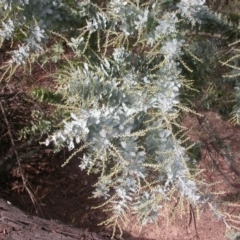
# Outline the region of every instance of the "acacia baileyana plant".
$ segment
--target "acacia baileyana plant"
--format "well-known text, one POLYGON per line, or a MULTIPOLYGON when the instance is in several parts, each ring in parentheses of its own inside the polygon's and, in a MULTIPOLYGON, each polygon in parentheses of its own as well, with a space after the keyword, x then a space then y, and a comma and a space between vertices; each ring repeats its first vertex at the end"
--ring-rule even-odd
POLYGON ((192 111, 180 104, 179 95, 181 87, 191 88, 190 82, 183 77, 182 70, 192 71, 185 63, 183 59, 187 52, 197 64, 202 61, 189 50, 191 33, 206 25, 209 21, 220 22, 219 17, 214 15, 201 0, 153 0, 145 1, 135 0, 131 1, 115 0, 106 1, 98 5, 95 1, 86 0, 80 1, 46 0, 30 1, 10 0, 0 2, 2 9, 0 13, 3 18, 0 33, 2 40, 19 38, 22 42, 12 53, 12 58, 8 62, 8 70, 44 55, 48 50, 44 44, 52 36, 59 41, 51 48, 55 63, 63 56, 66 64, 58 70, 55 75, 59 93, 64 96, 65 108, 71 109, 71 119, 66 120, 63 128, 55 132, 46 140, 45 145, 53 141, 57 149, 67 145, 74 155, 85 149, 79 168, 90 173, 98 173, 99 177, 93 193, 93 197, 103 197, 106 201, 107 209, 112 215, 104 223, 113 227, 115 233, 120 221, 124 221, 127 213, 132 212, 137 214, 141 223, 153 222, 157 220, 163 205, 167 203, 178 193, 194 205, 209 200, 200 193, 198 185, 188 168, 189 157, 184 146, 183 130, 177 121, 181 110, 192 111), (72 50, 73 56, 67 58, 64 54, 62 40, 72 50), (80 148, 76 148, 76 143, 82 143, 80 148))

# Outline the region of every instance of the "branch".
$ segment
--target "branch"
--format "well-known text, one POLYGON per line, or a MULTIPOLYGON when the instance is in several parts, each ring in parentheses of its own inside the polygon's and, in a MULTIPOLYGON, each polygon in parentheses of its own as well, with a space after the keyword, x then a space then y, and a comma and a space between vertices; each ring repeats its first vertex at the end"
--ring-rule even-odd
POLYGON ((12 145, 13 151, 16 157, 20 173, 23 183, 24 188, 26 189, 32 201, 36 208, 36 205, 40 206, 39 205, 34 195, 30 189, 27 183, 27 181, 24 175, 24 172, 21 163, 18 153, 16 149, 17 149, 13 138, 10 125, 7 118, 1 101, 0 102, 0 106, 4 119, 6 125, 8 130, 8 134, 12 145))
POLYGON ((229 37, 225 37, 220 34, 213 34, 205 32, 199 32, 195 31, 189 34, 193 36, 194 35, 198 35, 206 37, 217 38, 225 40, 229 39, 227 38, 229 37))

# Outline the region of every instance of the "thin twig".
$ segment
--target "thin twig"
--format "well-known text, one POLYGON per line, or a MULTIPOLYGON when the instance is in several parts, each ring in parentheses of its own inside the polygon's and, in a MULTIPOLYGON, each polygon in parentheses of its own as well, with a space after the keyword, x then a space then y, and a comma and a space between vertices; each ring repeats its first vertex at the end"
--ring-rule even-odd
POLYGON ((13 151, 16 157, 19 169, 23 184, 24 187, 27 191, 36 209, 36 204, 39 208, 39 204, 38 204, 36 199, 34 195, 30 189, 27 183, 27 181, 24 175, 24 173, 19 156, 17 150, 16 152, 16 148, 14 140, 12 134, 10 125, 7 118, 1 101, 0 102, 0 106, 3 116, 5 123, 7 127, 8 133, 13 149, 13 151))
POLYGON ((189 227, 190 225, 192 220, 193 220, 195 232, 196 234, 196 238, 199 239, 200 239, 197 231, 196 220, 195 214, 193 208, 191 204, 190 205, 190 214, 189 227))
POLYGON ((218 155, 219 156, 228 164, 232 172, 233 172, 238 176, 240 176, 240 171, 236 168, 234 164, 234 160, 230 154, 231 153, 224 153, 222 149, 218 146, 217 141, 217 139, 221 140, 221 141, 226 139, 234 135, 235 134, 228 135, 227 137, 221 138, 217 136, 216 135, 213 128, 206 118, 200 119, 199 116, 196 116, 199 124, 202 130, 204 130, 208 135, 209 142, 206 140, 202 138, 201 137, 201 141, 205 144, 206 149, 217 168, 217 169, 219 172, 224 178, 225 181, 226 179, 226 183, 234 188, 236 188, 238 189, 227 177, 220 169, 218 166, 217 162, 213 156, 211 155, 212 151, 209 146, 210 144, 212 147, 218 155), (208 123, 207 125, 205 124, 203 124, 203 122, 208 123))

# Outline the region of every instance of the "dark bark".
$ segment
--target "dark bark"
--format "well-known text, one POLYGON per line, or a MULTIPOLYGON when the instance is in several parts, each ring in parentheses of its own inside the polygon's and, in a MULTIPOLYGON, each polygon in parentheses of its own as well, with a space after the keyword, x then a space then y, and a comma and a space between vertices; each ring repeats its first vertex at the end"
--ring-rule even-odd
POLYGON ((4 200, 0 198, 0 239, 13 240, 67 240, 103 240, 103 238, 97 234, 88 232, 62 224, 52 220, 47 220, 34 216, 30 216, 24 213, 4 200))

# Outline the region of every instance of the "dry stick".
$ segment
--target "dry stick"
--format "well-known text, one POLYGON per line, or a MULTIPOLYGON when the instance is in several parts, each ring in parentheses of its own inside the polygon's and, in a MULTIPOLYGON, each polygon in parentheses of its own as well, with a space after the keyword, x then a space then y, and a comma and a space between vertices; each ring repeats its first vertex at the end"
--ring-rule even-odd
MULTIPOLYGON (((212 151, 209 146, 206 140, 202 139, 203 143, 204 142, 206 149, 209 154, 209 155, 213 162, 216 167, 216 168, 220 174, 224 177, 224 180, 229 187, 231 187, 232 186, 233 188, 232 182, 229 179, 226 175, 226 174, 223 173, 219 167, 217 161, 214 156, 213 157, 212 151)), ((215 148, 214 150, 216 151, 215 148)), ((218 155, 218 152, 217 153, 218 155)))
POLYGON ((190 217, 188 226, 190 226, 192 220, 193 218, 194 227, 197 240, 198 239, 200 239, 198 233, 196 223, 196 219, 194 211, 192 206, 190 203, 190 217))
MULTIPOLYGON (((36 204, 37 202, 35 197, 34 196, 34 195, 27 185, 27 180, 25 178, 22 167, 18 154, 17 150, 16 152, 16 147, 13 138, 10 128, 10 125, 7 119, 3 106, 1 100, 0 102, 0 106, 4 119, 6 125, 8 130, 8 134, 13 148, 14 153, 16 157, 17 161, 21 176, 23 183, 24 188, 26 189, 36 209, 36 204)), ((38 203, 37 205, 39 205, 38 203)))
MULTIPOLYGON (((226 161, 232 171, 238 176, 240 176, 240 172, 238 171, 234 165, 234 161, 233 161, 232 157, 227 154, 222 153, 222 151, 217 145, 215 139, 213 135, 213 129, 207 129, 206 125, 203 129, 204 129, 209 136, 210 138, 210 144, 213 148, 218 154, 222 159, 226 161)), ((217 162, 213 156, 211 156, 211 152, 212 152, 208 145, 207 141, 201 138, 201 139, 204 143, 207 149, 207 150, 210 154, 210 155, 214 162, 217 167, 217 170, 222 174, 224 178, 227 182, 227 184, 231 186, 236 189, 237 187, 236 188, 233 184, 219 168, 217 162)), ((196 115, 199 124, 202 129, 202 122, 198 115, 197 117, 196 115)), ((232 136, 232 134, 226 137, 220 139, 222 140, 232 136)), ((206 118, 204 118, 203 121, 206 121, 206 118)))
POLYGON ((233 172, 238 176, 240 176, 240 172, 239 171, 234 165, 234 161, 230 155, 228 154, 226 154, 222 153, 221 149, 219 148, 215 142, 216 141, 212 141, 211 144, 215 150, 222 158, 223 159, 227 162, 233 172))
POLYGON ((3 99, 7 98, 11 98, 13 97, 18 93, 15 92, 11 93, 0 93, 0 98, 5 98, 3 99))
MULTIPOLYGON (((209 135, 211 140, 211 144, 215 150, 220 156, 223 160, 225 160, 230 167, 233 172, 238 176, 240 176, 240 172, 239 171, 234 165, 234 161, 230 155, 231 154, 225 153, 227 154, 224 154, 217 144, 214 136, 213 133, 212 129, 210 129, 211 131, 208 130, 209 135)), ((221 140, 225 139, 229 137, 231 137, 232 134, 224 138, 221 138, 221 140)))
POLYGON ((213 38, 217 38, 225 40, 229 39, 227 38, 229 37, 225 37, 220 34, 214 34, 206 32, 201 32, 193 31, 195 32, 191 32, 190 35, 191 36, 199 35, 200 36, 208 37, 213 38))

